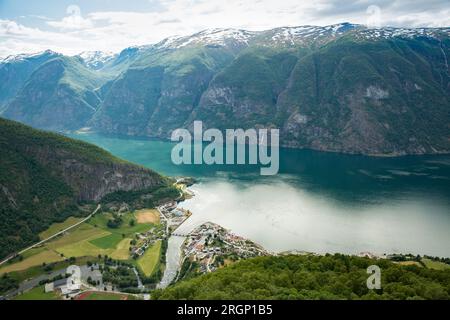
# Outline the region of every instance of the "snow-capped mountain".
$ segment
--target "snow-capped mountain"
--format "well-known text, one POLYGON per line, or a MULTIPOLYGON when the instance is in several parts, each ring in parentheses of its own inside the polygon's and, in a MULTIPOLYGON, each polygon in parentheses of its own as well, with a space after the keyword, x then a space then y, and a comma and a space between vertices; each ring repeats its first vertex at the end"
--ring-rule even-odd
POLYGON ((450 35, 450 28, 401 28, 386 27, 382 28, 376 28, 370 29, 366 28, 360 31, 357 36, 362 39, 371 40, 384 39, 395 38, 393 37, 402 38, 411 38, 419 36, 423 36, 427 37, 434 38, 441 34, 448 36, 450 35))
POLYGON ((327 26, 312 26, 282 27, 264 31, 249 31, 237 29, 210 29, 199 32, 189 36, 173 37, 168 38, 155 45, 156 48, 165 49, 179 49, 185 47, 202 45, 229 46, 239 47, 252 45, 265 46, 285 46, 308 45, 315 43, 321 43, 331 41, 341 36, 349 33, 353 34, 355 38, 368 40, 382 38, 423 36, 434 37, 441 33, 449 34, 450 28, 395 28, 391 27, 377 28, 369 28, 363 25, 347 23, 341 23, 327 26))
POLYGON ((117 57, 117 54, 116 54, 112 52, 94 51, 85 51, 76 56, 81 58, 86 66, 92 69, 97 70, 102 68, 103 66, 117 57))
POLYGON ((223 46, 227 45, 244 46, 255 44, 268 46, 277 45, 293 45, 316 40, 321 37, 337 36, 361 26, 345 23, 323 27, 313 26, 285 27, 264 31, 249 31, 237 29, 210 29, 199 32, 189 36, 177 37, 170 37, 160 42, 156 47, 163 48, 178 49, 184 47, 196 45, 214 45, 223 46))
POLYGON ((258 32, 254 32, 236 29, 207 29, 189 36, 176 37, 170 37, 160 42, 156 47, 163 48, 167 48, 176 49, 184 47, 191 45, 221 45, 223 46, 229 44, 232 42, 237 45, 239 44, 244 45, 248 45, 249 40, 250 40, 259 33, 258 32))
POLYGON ((39 58, 45 56, 58 56, 62 55, 58 53, 51 50, 44 50, 46 51, 42 51, 34 53, 25 53, 14 55, 7 56, 7 57, 2 60, 0 60, 0 63, 10 63, 21 62, 26 60, 39 58))
POLYGON ((450 28, 373 28, 347 23, 326 26, 282 27, 264 31, 248 31, 236 29, 218 29, 206 30, 187 36, 168 38, 156 44, 126 48, 119 53, 86 52, 74 57, 60 57, 26 58, 22 55, 12 58, 25 61, 0 65, 0 111, 2 115, 45 129, 70 130, 89 126, 102 133, 167 138, 175 128, 189 128, 193 119, 202 120, 209 127, 280 127, 280 140, 284 146, 363 154, 411 154, 442 153, 450 151, 450 140, 447 134, 450 79, 449 61, 450 53, 450 28))

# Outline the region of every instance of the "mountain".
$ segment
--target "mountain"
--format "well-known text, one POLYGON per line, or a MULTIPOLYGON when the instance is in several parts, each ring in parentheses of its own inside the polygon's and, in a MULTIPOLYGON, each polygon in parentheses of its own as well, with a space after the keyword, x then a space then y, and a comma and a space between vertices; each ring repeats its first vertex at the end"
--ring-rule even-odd
POLYGON ((110 52, 94 51, 84 51, 77 56, 81 58, 85 66, 94 70, 99 70, 103 68, 107 64, 116 58, 115 54, 110 52))
POLYGON ((85 67, 96 72, 109 80, 112 80, 129 67, 138 57, 141 52, 152 46, 137 46, 135 47, 130 47, 123 50, 117 54, 109 52, 95 51, 85 51, 73 57, 81 60, 85 67))
POLYGON ((235 58, 233 48, 226 47, 196 46, 176 50, 163 47, 154 47, 142 52, 137 60, 114 81, 92 120, 87 124, 103 132, 140 136, 167 137, 169 131, 183 126, 199 101, 202 95, 215 75, 235 58))
POLYGON ((107 195, 110 197, 117 192, 131 192, 150 191, 167 185, 166 179, 154 172, 116 158, 98 147, 56 134, 37 130, 18 123, 0 118, 0 193, 0 259, 5 256, 38 240, 38 233, 48 228, 51 223, 64 221, 68 216, 86 214, 78 207, 83 204, 99 202, 107 195))
POLYGON ((224 267, 214 272, 188 280, 181 281, 163 290, 158 290, 152 293, 152 299, 161 300, 386 300, 407 300, 414 299, 445 300, 450 298, 450 269, 440 270, 432 270, 416 266, 401 266, 385 259, 379 260, 337 254, 322 256, 307 255, 297 256, 274 256, 246 259, 224 267), (382 271, 382 288, 378 290, 369 290, 367 286, 368 275, 367 268, 374 265, 380 267, 382 271))
POLYGON ((58 56, 58 54, 49 50, 41 53, 31 54, 24 54, 8 57, 2 61, 0 61, 0 113, 11 98, 14 98, 33 72, 42 64, 51 59, 58 56))
POLYGON ((100 96, 95 90, 105 82, 101 76, 85 67, 79 59, 71 57, 58 56, 40 65, 31 75, 23 87, 5 108, 2 115, 7 118, 13 119, 35 127, 48 129, 56 131, 73 130, 81 127, 92 117, 101 101, 100 96))
POLYGON ((191 129, 194 120, 203 120, 205 127, 230 128, 280 128, 282 145, 288 147, 373 155, 433 154, 450 152, 450 70, 448 64, 450 49, 450 28, 383 28, 373 29, 348 23, 325 26, 286 27, 257 32, 234 29, 218 29, 206 30, 186 37, 172 37, 153 45, 129 48, 116 55, 91 54, 92 61, 103 61, 98 65, 87 58, 78 57, 80 69, 92 79, 101 78, 96 88, 84 84, 78 97, 72 91, 45 100, 45 92, 54 91, 59 85, 50 83, 57 72, 42 65, 33 73, 25 86, 7 106, 4 116, 42 128, 57 130, 71 130, 86 126, 103 133, 162 138, 166 140, 174 129, 182 127, 191 129), (39 72, 49 75, 48 87, 33 93, 28 86, 39 72), (76 118, 70 124, 42 111, 56 103, 60 108, 51 107, 52 113, 61 113, 65 119, 76 118), (84 111, 83 96, 92 96, 89 113, 84 111), (45 106, 33 114, 36 104, 45 106))

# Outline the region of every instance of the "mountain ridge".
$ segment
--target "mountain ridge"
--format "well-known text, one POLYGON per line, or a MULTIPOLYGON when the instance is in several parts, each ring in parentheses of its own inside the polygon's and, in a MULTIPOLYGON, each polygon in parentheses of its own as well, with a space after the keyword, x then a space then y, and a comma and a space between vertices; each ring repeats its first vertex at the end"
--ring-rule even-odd
MULTIPOLYGON (((94 90, 86 90, 86 94, 95 97, 92 111, 70 127, 66 123, 56 128, 31 120, 25 123, 43 128, 64 131, 88 126, 101 133, 168 139, 172 130, 182 127, 190 129, 194 120, 202 120, 206 127, 229 128, 276 127, 281 129, 281 142, 284 147, 305 148, 327 151, 373 155, 395 155, 437 153, 448 153, 450 149, 450 136, 449 132, 450 78, 448 59, 450 52, 450 28, 382 28, 370 29, 364 26, 342 23, 323 27, 314 26, 284 27, 263 31, 248 31, 236 29, 216 29, 201 31, 190 36, 172 37, 152 45, 124 49, 121 53, 109 57, 103 65, 90 68, 94 74, 105 78, 103 84, 94 90)), ((3 110, 3 116, 24 121, 13 112, 31 100, 26 92, 27 98, 18 103, 10 102, 3 110)), ((76 117, 82 110, 73 99, 60 108, 72 110, 65 118, 76 117)), ((89 67, 80 56, 80 70, 89 67)), ((52 118, 51 123, 65 123, 57 120, 52 118)))

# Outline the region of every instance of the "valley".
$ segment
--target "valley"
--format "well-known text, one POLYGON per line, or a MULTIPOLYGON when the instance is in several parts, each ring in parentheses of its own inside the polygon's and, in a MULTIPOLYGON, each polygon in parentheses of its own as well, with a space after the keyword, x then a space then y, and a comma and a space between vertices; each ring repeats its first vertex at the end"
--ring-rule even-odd
MULTIPOLYGON (((59 36, 53 41, 22 42, 23 33, 39 30, 0 16, 0 37, 9 47, 0 48, 0 54, 19 50, 17 44, 46 50, 36 53, 19 53, 0 59, 0 300, 438 300, 450 300, 450 68, 450 28, 442 23, 411 23, 412 27, 402 27, 407 21, 427 18, 398 20, 395 27, 367 24, 342 23, 278 27, 264 22, 261 26, 237 24, 241 27, 199 29, 208 18, 182 28, 182 35, 149 42, 164 24, 164 37, 179 21, 153 19, 174 9, 165 1, 149 20, 147 13, 97 12, 71 5, 60 22, 34 15, 37 23, 59 36), (136 28, 142 20, 155 21, 154 28, 119 43, 139 43, 112 53, 107 42, 136 28), (130 28, 99 38, 90 32, 127 26, 127 20, 136 20, 130 28), (105 51, 66 50, 78 42, 109 49, 105 51)), ((185 314, 209 314, 217 310, 183 305, 178 312, 185 314)), ((369 6, 365 13, 376 12, 377 6, 369 6)))
POLYGON ((444 177, 448 176, 448 159, 444 156, 404 159, 378 159, 328 154, 313 154, 303 151, 281 150, 281 175, 274 177, 262 177, 257 174, 259 168, 252 166, 232 166, 225 172, 210 166, 177 166, 169 162, 172 143, 158 141, 125 139, 84 133, 77 137, 100 145, 114 154, 173 176, 190 173, 196 180, 177 178, 174 196, 179 202, 171 200, 152 207, 132 209, 125 198, 107 197, 100 211, 86 221, 71 217, 61 223, 52 224, 40 237, 60 232, 70 224, 83 223, 37 248, 32 249, 0 269, 0 273, 19 282, 25 293, 50 298, 38 284, 64 275, 66 267, 75 264, 90 271, 90 265, 104 272, 100 284, 83 280, 85 288, 72 296, 90 297, 111 298, 136 299, 159 298, 162 289, 173 290, 172 282, 192 281, 203 274, 214 274, 252 257, 298 255, 312 260, 335 252, 381 260, 392 261, 400 266, 441 270, 447 272, 449 264, 434 257, 448 257, 446 242, 448 213, 445 200, 448 194, 448 186, 444 177), (332 180, 329 170, 320 180, 321 173, 332 162, 335 168, 346 167, 332 180), (365 236, 372 239, 357 238, 356 228, 346 218, 350 213, 360 229, 366 227, 365 236), (306 171, 286 172, 290 161, 302 161, 306 171), (411 195, 427 195, 436 199, 433 205, 424 201, 419 207, 411 195), (389 192, 389 199, 398 198, 398 205, 390 208, 383 199, 384 192, 389 192), (374 180, 383 186, 384 190, 372 188, 374 180), (344 184, 351 186, 351 198, 346 193, 344 184), (282 209, 278 211, 268 203, 265 198, 282 209), (315 238, 309 239, 313 234, 304 228, 316 230, 315 238), (425 213, 434 215, 431 221, 424 218, 425 213), (277 211, 278 215, 256 213, 277 211), (368 191, 372 194, 369 202, 365 196, 368 191), (411 224, 411 221, 422 221, 421 225, 411 224), (309 163, 314 163, 315 171, 311 171, 309 163), (321 194, 321 200, 316 199, 313 194, 321 194), (408 236, 410 232, 416 235, 414 239, 408 236), (339 209, 344 202, 346 210, 339 209), (438 224, 429 223, 437 219, 438 224))

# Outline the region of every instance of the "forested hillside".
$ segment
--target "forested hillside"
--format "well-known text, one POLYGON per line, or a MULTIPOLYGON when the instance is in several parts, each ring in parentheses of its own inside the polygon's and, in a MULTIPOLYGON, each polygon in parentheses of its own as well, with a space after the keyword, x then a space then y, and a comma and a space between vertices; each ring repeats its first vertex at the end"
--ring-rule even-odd
POLYGON ((387 260, 377 260, 337 254, 322 256, 278 256, 262 257, 245 260, 211 273, 178 283, 164 290, 158 290, 152 295, 152 299, 222 299, 230 300, 298 299, 446 299, 450 299, 450 269, 442 270, 432 270, 416 266, 401 266, 387 260), (378 265, 381 269, 381 290, 368 290, 366 283, 368 277, 367 268, 371 265, 378 265))

